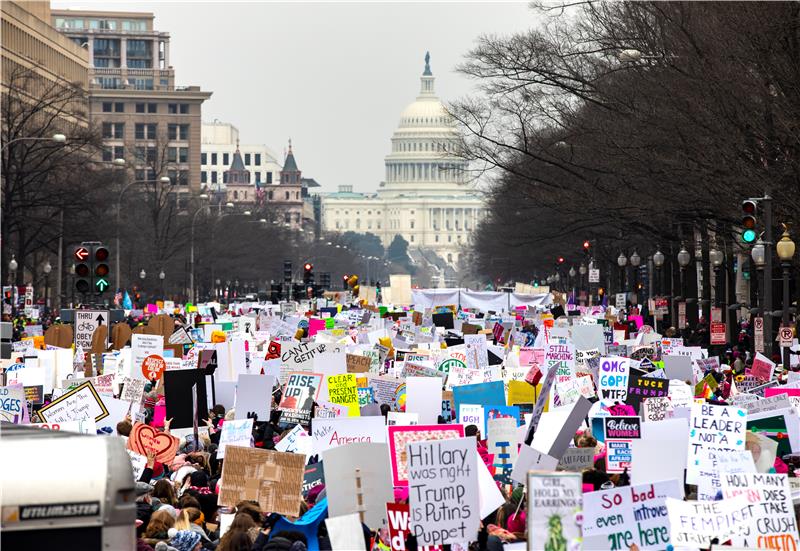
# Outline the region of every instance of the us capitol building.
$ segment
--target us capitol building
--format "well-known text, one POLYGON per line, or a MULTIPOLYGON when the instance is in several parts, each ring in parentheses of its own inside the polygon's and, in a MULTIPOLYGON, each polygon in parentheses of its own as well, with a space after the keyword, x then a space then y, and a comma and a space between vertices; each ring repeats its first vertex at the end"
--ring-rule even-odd
POLYGON ((452 154, 459 142, 456 128, 434 90, 434 78, 430 66, 430 55, 426 54, 419 96, 402 112, 399 124, 391 139, 391 151, 385 158, 385 179, 374 194, 355 193, 349 185, 339 185, 339 192, 322 195, 322 224, 325 231, 372 233, 378 236, 386 248, 399 233, 408 243, 409 254, 416 259, 418 255, 433 252, 451 266, 456 266, 463 247, 484 213, 483 199, 468 175, 466 162, 452 154))

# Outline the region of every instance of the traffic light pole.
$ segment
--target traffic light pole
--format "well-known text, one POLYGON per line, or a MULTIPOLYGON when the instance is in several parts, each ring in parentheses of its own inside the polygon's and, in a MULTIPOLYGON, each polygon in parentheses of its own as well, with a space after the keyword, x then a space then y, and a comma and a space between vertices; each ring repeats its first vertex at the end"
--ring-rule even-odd
POLYGON ((773 265, 772 254, 774 245, 772 231, 772 199, 767 191, 762 199, 764 214, 765 229, 763 242, 765 247, 764 288, 763 300, 764 302, 763 314, 764 326, 764 342, 765 354, 771 361, 773 348, 772 319, 773 306, 772 295, 772 271, 773 265))

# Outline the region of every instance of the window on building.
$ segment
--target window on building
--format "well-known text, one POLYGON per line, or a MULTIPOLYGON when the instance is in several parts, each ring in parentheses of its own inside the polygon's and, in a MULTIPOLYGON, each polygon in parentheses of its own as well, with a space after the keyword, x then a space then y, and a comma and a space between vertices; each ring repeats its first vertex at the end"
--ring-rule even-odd
POLYGON ((146 22, 143 20, 122 20, 122 30, 143 31, 147 30, 146 22))
POLYGON ((244 158, 245 165, 250 165, 251 155, 248 153, 245 154, 245 160, 244 158))
POLYGON ((416 236, 412 235, 410 237, 410 241, 412 244, 415 240, 415 237, 416 236))
POLYGON ((448 233, 448 243, 451 243, 452 241, 452 235, 449 235, 448 233))
POLYGON ((223 153, 223 165, 227 166, 225 167, 229 166, 229 154, 227 153, 223 153))
POLYGON ((201 165, 206 165, 207 163, 207 153, 203 153, 205 152, 201 153, 201 165))
POLYGON ((287 200, 287 202, 290 198, 290 194, 287 190, 285 193, 285 200, 287 200))
POLYGON ((255 154, 254 155, 254 163, 256 166, 260 166, 261 164, 261 154, 257 153, 255 154))
POLYGON ((271 172, 267 172, 266 175, 266 183, 268 184, 272 184, 273 180, 273 173, 271 172))
POLYGON ((157 113, 157 104, 155 103, 148 103, 147 107, 148 111, 148 113, 157 113))
POLYGON ((372 221, 370 220, 368 220, 367 225, 367 229, 371 230, 372 228, 372 221))
POLYGON ((168 104, 168 114, 177 114, 178 112, 178 104, 173 103, 169 103, 171 104, 168 104))
POLYGON ((182 114, 188 114, 189 112, 189 104, 188 104, 183 103, 179 105, 179 113, 182 114))
POLYGON ((336 219, 335 226, 335 227, 337 230, 340 229, 340 222, 337 220, 336 219))
POLYGON ((189 182, 189 171, 184 169, 185 170, 179 170, 178 173, 178 185, 184 186, 188 186, 189 182))
POLYGON ((358 217, 355 222, 355 225, 356 229, 360 229, 361 225, 361 221, 358 217))
POLYGON ((217 183, 218 179, 217 173, 216 171, 212 171, 211 174, 211 183, 217 183))
POLYGON ((105 138, 112 138, 113 127, 112 123, 107 122, 103 122, 105 123, 102 123, 102 137, 105 138))
POLYGON ((439 235, 435 235, 435 242, 438 243, 439 241, 439 235))
POLYGON ((124 113, 124 102, 116 102, 114 105, 114 111, 117 113, 124 113))
POLYGON ((382 225, 381 221, 379 219, 377 222, 377 229, 380 230, 382 225))
POLYGON ((286 224, 290 224, 291 222, 291 214, 289 213, 285 213, 284 217, 284 221, 286 224))
POLYGON ((255 182, 256 183, 258 184, 261 183, 261 173, 259 172, 254 172, 255 182))
POLYGON ((415 222, 416 221, 412 220, 410 222, 410 228, 413 229, 415 228, 415 222))
POLYGON ((201 174, 201 183, 207 183, 207 171, 202 171, 201 174))
POLYGON ((112 111, 112 106, 113 106, 112 102, 103 102, 102 105, 102 112, 107 113, 113 112, 112 111))
POLYGON ((175 147, 168 147, 167 152, 167 161, 173 163, 177 162, 177 148, 175 147))
POLYGON ((146 109, 145 107, 145 103, 136 103, 135 106, 135 112, 138 113, 145 113, 146 109))
POLYGON ((268 198, 270 201, 273 200, 273 191, 269 191, 268 194, 268 198))
POLYGON ((183 141, 188 140, 189 128, 189 124, 182 124, 178 125, 173 123, 168 125, 168 140, 181 140, 183 141))
POLYGON ((189 148, 181 147, 178 152, 178 162, 183 163, 187 163, 188 161, 189 148))
POLYGON ((213 165, 217 165, 217 153, 212 153, 211 156, 211 164, 213 165))

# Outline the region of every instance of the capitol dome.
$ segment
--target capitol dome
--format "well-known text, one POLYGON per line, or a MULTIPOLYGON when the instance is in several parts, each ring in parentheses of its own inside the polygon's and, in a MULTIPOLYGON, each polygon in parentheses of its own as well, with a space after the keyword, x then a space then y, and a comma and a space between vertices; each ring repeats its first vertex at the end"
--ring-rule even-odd
POLYGON ((416 100, 405 108, 401 115, 398 130, 413 128, 418 129, 452 129, 453 122, 439 99, 435 94, 434 87, 434 77, 430 68, 430 55, 426 53, 425 62, 425 68, 421 78, 420 93, 416 100))

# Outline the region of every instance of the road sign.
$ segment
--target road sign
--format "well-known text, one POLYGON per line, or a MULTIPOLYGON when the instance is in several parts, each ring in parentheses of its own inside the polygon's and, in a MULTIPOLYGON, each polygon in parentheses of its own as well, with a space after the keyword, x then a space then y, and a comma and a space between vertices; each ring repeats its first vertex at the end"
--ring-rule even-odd
POLYGON ((718 307, 712 307, 711 310, 711 321, 714 322, 722 322, 722 309, 718 307))
POLYGON ((678 302, 678 329, 686 329, 686 302, 678 302))
POLYGON ((719 322, 712 322, 710 329, 710 344, 715 345, 722 345, 726 343, 726 324, 719 322))
POLYGON ((30 308, 33 306, 34 294, 34 289, 32 285, 27 285, 25 289, 25 293, 24 306, 26 308, 30 308))
POLYGON ((92 337, 96 329, 101 325, 109 325, 109 311, 83 310, 75 310, 75 342, 76 346, 80 346, 85 350, 90 350, 92 343, 92 337))
POLYGON ((764 353, 764 321, 763 317, 757 317, 753 319, 754 327, 754 339, 755 351, 764 353))
POLYGON ((599 283, 600 281, 600 270, 598 269, 591 269, 589 270, 588 279, 589 283, 599 283))
POLYGON ((782 326, 779 330, 779 335, 780 347, 791 347, 793 342, 794 337, 794 333, 792 327, 782 326))
POLYGON ((619 309, 624 309, 626 305, 626 293, 617 293, 615 297, 615 307, 619 309))

